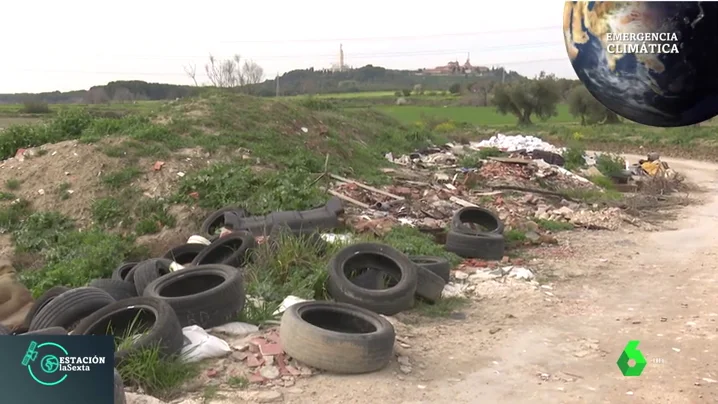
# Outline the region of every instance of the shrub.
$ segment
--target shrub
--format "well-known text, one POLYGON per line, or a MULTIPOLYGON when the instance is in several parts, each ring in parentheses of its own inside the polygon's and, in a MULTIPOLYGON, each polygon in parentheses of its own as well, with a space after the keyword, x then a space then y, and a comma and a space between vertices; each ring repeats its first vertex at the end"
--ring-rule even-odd
POLYGON ((33 114, 46 114, 51 112, 49 106, 46 102, 40 101, 25 101, 19 112, 33 114))

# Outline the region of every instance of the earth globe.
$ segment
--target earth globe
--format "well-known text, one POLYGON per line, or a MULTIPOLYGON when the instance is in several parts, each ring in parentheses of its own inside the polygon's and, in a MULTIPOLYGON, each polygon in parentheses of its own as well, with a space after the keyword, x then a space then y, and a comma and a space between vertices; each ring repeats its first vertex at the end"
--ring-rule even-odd
POLYGON ((565 2, 563 19, 564 39, 569 58, 578 77, 592 95, 606 107, 623 117, 642 124, 660 127, 673 127, 693 125, 718 116, 718 2, 578 2, 565 2))

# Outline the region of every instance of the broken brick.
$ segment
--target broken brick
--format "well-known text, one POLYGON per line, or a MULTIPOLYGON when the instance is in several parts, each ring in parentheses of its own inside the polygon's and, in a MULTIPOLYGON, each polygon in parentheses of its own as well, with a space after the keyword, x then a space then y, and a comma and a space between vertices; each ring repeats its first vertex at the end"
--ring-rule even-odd
POLYGON ((187 195, 194 199, 197 200, 199 199, 199 193, 195 191, 196 192, 192 192, 187 195))
POLYGON ((253 355, 249 355, 247 358, 246 363, 248 367, 258 367, 262 365, 265 362, 263 358, 261 359, 260 359, 253 355))
POLYGON ((156 161, 153 166, 154 171, 160 171, 164 165, 166 163, 162 161, 156 161))
POLYGON ((216 369, 209 369, 208 371, 207 369, 206 375, 211 378, 213 378, 217 376, 218 372, 216 369))
POLYGON ((300 370, 295 367, 291 365, 287 365, 289 366, 286 366, 286 370, 292 375, 295 376, 299 376, 302 374, 300 370))
POLYGON ((267 343, 259 345, 260 353, 263 355, 269 355, 273 356, 278 355, 284 352, 281 346, 281 345, 273 343, 267 343))
POLYGON ((251 383, 263 383, 267 380, 258 372, 260 371, 258 371, 254 373, 249 375, 248 380, 251 383))

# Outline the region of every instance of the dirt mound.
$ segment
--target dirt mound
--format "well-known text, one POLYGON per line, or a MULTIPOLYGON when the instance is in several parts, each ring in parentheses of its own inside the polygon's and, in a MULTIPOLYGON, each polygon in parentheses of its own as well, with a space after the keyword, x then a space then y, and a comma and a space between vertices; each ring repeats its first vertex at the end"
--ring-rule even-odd
MULTIPOLYGON (((75 220, 81 226, 86 226, 92 223, 92 206, 95 201, 113 194, 113 186, 118 188, 127 187, 141 190, 144 197, 151 198, 168 198, 174 193, 177 184, 186 172, 207 166, 210 161, 208 154, 196 148, 182 149, 175 152, 170 158, 159 160, 152 158, 143 158, 129 161, 121 158, 108 157, 101 149, 123 142, 122 138, 105 140, 97 144, 83 144, 73 140, 22 150, 16 156, 0 163, 0 186, 4 187, 3 192, 4 205, 21 198, 30 202, 33 211, 56 211, 75 220), (133 175, 125 184, 111 182, 114 177, 121 177, 123 170, 133 175)), ((180 212, 179 218, 188 217, 180 212)))

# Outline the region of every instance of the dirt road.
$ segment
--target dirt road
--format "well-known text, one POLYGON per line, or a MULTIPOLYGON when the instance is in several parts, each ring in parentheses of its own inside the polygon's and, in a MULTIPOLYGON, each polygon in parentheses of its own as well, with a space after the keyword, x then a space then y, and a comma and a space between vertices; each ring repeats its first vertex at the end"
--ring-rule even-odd
POLYGON ((464 311, 465 318, 397 327, 398 335, 405 335, 408 345, 400 354, 411 358, 412 372, 405 374, 396 362, 382 372, 361 376, 316 376, 284 392, 284 401, 290 403, 579 403, 718 403, 718 253, 718 165, 667 159, 670 165, 706 189, 704 204, 684 208, 670 230, 647 233, 636 230, 574 233, 563 240, 576 253, 564 258, 557 256, 542 268, 553 272, 552 288, 485 298, 464 311), (623 377, 615 363, 629 340, 641 340, 639 348, 649 362, 640 377, 623 377))

